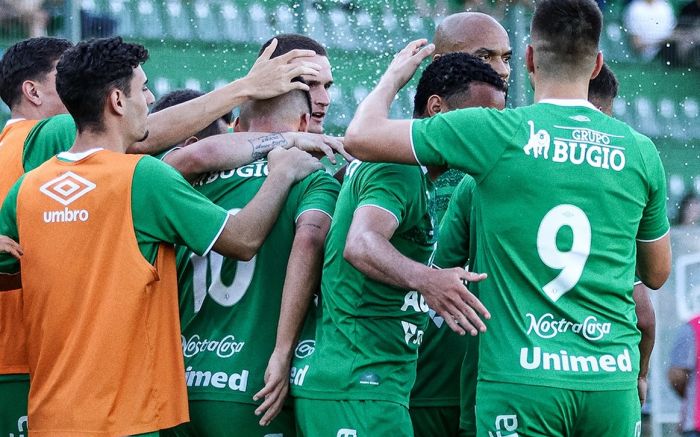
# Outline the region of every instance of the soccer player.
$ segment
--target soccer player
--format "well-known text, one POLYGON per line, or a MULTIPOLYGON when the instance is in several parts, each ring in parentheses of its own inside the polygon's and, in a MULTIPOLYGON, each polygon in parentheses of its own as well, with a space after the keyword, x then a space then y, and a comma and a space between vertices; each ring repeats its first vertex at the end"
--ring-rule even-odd
MULTIPOLYGON (((459 379, 461 365, 469 341, 475 341, 476 337, 462 337, 450 330, 439 315, 431 311, 431 317, 419 348, 416 381, 411 393, 410 412, 415 436, 456 436, 459 428, 460 414, 460 386, 456 383, 459 379)), ((417 87, 414 103, 414 118, 424 118, 466 107, 489 107, 500 109, 505 107, 506 84, 490 66, 469 54, 458 52, 438 57, 423 72, 417 87)), ((437 263, 437 257, 442 248, 439 241, 434 264, 445 266, 437 263)), ((466 263, 453 263, 449 267, 459 266, 464 267, 466 263)), ((444 178, 448 171, 436 180, 436 184, 444 178)))
MULTIPOLYGON (((340 184, 324 172, 316 172, 293 186, 275 225, 253 259, 247 262, 227 259, 214 252, 202 258, 186 248, 178 254, 181 322, 191 421, 172 430, 173 435, 227 436, 231 434, 231 424, 235 424, 237 433, 250 437, 272 435, 295 436, 294 416, 290 406, 283 407, 288 390, 291 359, 304 316, 319 282, 324 241, 335 206, 340 184), (221 375, 226 375, 227 383, 220 383, 221 375)), ((236 124, 236 131, 305 131, 308 126, 311 109, 308 93, 296 90, 272 99, 251 101, 242 105, 236 124)), ((264 159, 242 167, 202 175, 195 183, 195 188, 217 204, 234 213, 248 203, 267 178, 268 164, 264 159)), ((197 144, 194 138, 192 144, 164 155, 164 161, 172 163, 182 162, 173 156, 197 144)), ((179 93, 170 103, 182 101, 187 93, 179 93)), ((211 132, 203 132, 198 138, 217 131, 213 125, 211 132)))
POLYGON ((264 43, 260 50, 260 54, 271 44, 273 40, 277 40, 277 46, 271 54, 271 59, 282 55, 294 50, 308 50, 316 53, 308 60, 320 67, 315 75, 302 75, 301 77, 308 85, 308 89, 311 97, 312 109, 311 116, 308 128, 309 132, 318 134, 323 133, 324 129, 323 123, 331 102, 328 90, 333 85, 333 78, 327 52, 325 48, 315 40, 309 37, 298 34, 280 34, 264 43))
MULTIPOLYGON (((55 89, 55 65, 62 53, 72 45, 69 41, 56 38, 40 37, 25 40, 8 48, 0 62, 0 98, 11 108, 11 117, 0 134, 0 187, 0 203, 4 199, 12 186, 24 172, 23 159, 30 159, 30 153, 23 157, 23 145, 29 132, 39 120, 66 111, 55 89)), ((0 434, 5 435, 26 433, 27 396, 29 391, 29 381, 25 332, 22 321, 21 290, 0 293, 0 434)))
MULTIPOLYGON (((348 165, 333 222, 327 239, 321 290, 321 318, 317 325, 315 350, 306 362, 302 377, 296 378, 293 388, 298 426, 302 436, 341 435, 413 435, 413 430, 408 411, 409 394, 415 380, 417 350, 426 327, 428 307, 421 293, 428 299, 443 292, 446 283, 465 291, 461 279, 481 280, 483 276, 469 274, 463 269, 435 270, 428 267, 436 238, 433 181, 445 169, 438 167, 420 168, 395 164, 375 164, 356 161, 348 165)), ((488 84, 473 84, 473 91, 485 99, 503 102, 504 92, 488 84)), ((493 73, 489 80, 503 86, 501 79, 493 73)), ((430 95, 430 104, 435 105, 437 96, 430 95)), ((462 95, 448 100, 453 105, 462 95)))
MULTIPOLYGON (((119 37, 85 41, 65 51, 57 66, 56 89, 78 127, 78 135, 70 149, 23 176, 11 189, 0 212, 0 232, 22 245, 23 316, 27 332, 28 361, 31 379, 28 407, 29 422, 33 432, 54 435, 130 435, 156 432, 188 420, 177 305, 174 243, 185 244, 202 256, 212 249, 232 258, 250 259, 257 249, 252 242, 262 241, 275 220, 291 184, 321 166, 305 152, 276 150, 270 157, 270 177, 254 201, 234 217, 204 198, 170 167, 149 156, 124 154, 129 146, 148 137, 148 106, 153 100, 141 65, 149 56, 143 46, 125 43, 119 37)), ((0 254, 0 272, 16 274, 20 268, 16 258, 0 254)))
MULTIPOLYGON (((479 379, 477 387, 477 435, 516 433, 527 435, 631 435, 640 425, 636 383, 639 361, 637 346, 639 338, 632 306, 635 255, 638 275, 649 288, 660 288, 670 272, 669 226, 665 209, 665 178, 661 162, 653 143, 624 124, 601 113, 586 100, 589 80, 597 74, 603 62, 597 48, 603 19, 595 3, 589 0, 543 0, 537 4, 531 26, 531 42, 526 51, 526 64, 535 87, 535 105, 512 110, 464 109, 422 120, 388 120, 390 101, 434 48, 423 40, 412 42, 394 60, 378 84, 358 108, 345 136, 346 149, 358 159, 457 166, 475 177, 479 198, 475 233, 477 248, 473 270, 489 272, 489 280, 473 285, 484 305, 495 313, 479 343, 479 379)), ((458 333, 473 327, 463 317, 468 305, 444 309, 432 305, 458 333)), ((443 292, 443 299, 457 290, 443 292)))

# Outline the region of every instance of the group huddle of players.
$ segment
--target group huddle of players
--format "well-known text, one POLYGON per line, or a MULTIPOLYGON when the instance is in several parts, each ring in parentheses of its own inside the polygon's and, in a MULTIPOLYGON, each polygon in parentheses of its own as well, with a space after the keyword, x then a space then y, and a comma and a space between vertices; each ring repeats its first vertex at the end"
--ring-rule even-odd
POLYGON ((418 39, 399 52, 357 111, 343 139, 323 135, 323 120, 330 105, 331 65, 323 45, 303 35, 280 35, 265 43, 248 75, 208 94, 179 89, 154 102, 142 64, 149 58, 146 48, 115 37, 72 43, 54 38, 29 38, 7 49, 0 63, 0 96, 13 112, 0 137, 0 340, 0 433, 7 435, 88 436, 490 436, 638 436, 654 327, 645 286, 658 289, 668 277, 670 265, 665 175, 653 142, 609 115, 618 83, 597 49, 603 17, 593 0, 542 0, 534 12, 525 64, 535 91, 535 105, 505 110, 511 51, 508 34, 495 19, 480 13, 461 13, 447 17, 437 29, 433 45, 418 39), (426 58, 431 58, 417 82, 412 120, 389 120, 389 105, 426 58), (349 162, 334 176, 316 158, 325 155, 334 163, 340 154, 349 162))

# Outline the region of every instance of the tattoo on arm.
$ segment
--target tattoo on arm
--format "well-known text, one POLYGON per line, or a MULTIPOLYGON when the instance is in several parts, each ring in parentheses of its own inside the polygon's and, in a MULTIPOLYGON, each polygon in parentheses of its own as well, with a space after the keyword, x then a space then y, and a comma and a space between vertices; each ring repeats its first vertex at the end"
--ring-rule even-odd
POLYGON ((318 224, 309 223, 305 223, 298 226, 298 228, 300 228, 304 226, 307 226, 312 227, 318 230, 321 230, 321 226, 317 225, 318 224))
POLYGON ((287 140, 279 133, 270 134, 249 140, 249 142, 252 146, 253 149, 252 154, 253 159, 256 160, 260 159, 266 156, 269 151, 276 147, 286 147, 288 144, 287 140))

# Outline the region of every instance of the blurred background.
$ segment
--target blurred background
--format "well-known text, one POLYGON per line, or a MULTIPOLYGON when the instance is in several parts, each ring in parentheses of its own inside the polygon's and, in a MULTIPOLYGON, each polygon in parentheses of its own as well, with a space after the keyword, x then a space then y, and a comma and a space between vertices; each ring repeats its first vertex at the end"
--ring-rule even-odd
MULTIPOLYGON (((144 66, 156 98, 171 90, 185 87, 207 91, 244 75, 255 60, 260 44, 277 33, 303 33, 327 46, 335 82, 330 90, 332 102, 325 123, 328 133, 342 135, 358 104, 374 85, 396 51, 411 40, 423 37, 431 39, 436 26, 449 13, 467 10, 486 12, 497 18, 509 32, 513 51, 509 107, 532 103, 532 91, 524 71, 523 58, 534 1, 441 0, 0 0, 0 51, 23 38, 44 35, 61 36, 75 41, 92 37, 120 35, 129 40, 143 43, 150 50, 150 59, 144 66)), ((643 435, 675 436, 681 403, 667 382, 666 375, 675 332, 681 324, 700 313, 700 37, 700 0, 597 0, 605 18, 601 47, 606 60, 620 81, 620 91, 614 105, 614 115, 655 140, 665 165, 669 184, 669 215, 673 225, 674 273, 662 291, 653 294, 657 317, 657 340, 652 363, 643 435)), ((395 117, 411 116, 414 81, 401 92, 391 111, 395 117)), ((0 102, 0 123, 9 118, 9 109, 0 102)))

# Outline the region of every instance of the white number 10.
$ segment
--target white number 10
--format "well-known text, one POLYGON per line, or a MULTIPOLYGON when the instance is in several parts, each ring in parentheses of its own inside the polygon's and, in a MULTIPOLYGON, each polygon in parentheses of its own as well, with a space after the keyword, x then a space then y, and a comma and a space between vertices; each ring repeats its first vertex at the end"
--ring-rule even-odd
POLYGON ((574 287, 582 276, 585 264, 590 254, 591 242, 591 227, 587 216, 580 208, 569 204, 564 204, 555 207, 545 215, 539 227, 537 238, 537 251, 544 264, 553 269, 561 269, 559 275, 542 287, 544 291, 554 303, 563 295, 574 287), (568 226, 572 229, 573 237, 572 248, 568 251, 561 251, 557 246, 556 239, 559 231, 563 226, 568 226))
MULTIPOLYGON (((207 294, 220 305, 226 307, 231 307, 241 300, 247 291, 252 281, 255 270, 256 260, 255 256, 249 261, 238 261, 234 278, 230 285, 224 284, 221 277, 222 266, 225 258, 212 250, 208 255, 202 257, 192 254, 190 258, 193 268, 194 313, 199 312, 207 294), (207 287, 207 269, 211 276, 211 284, 207 287)), ((234 216, 241 209, 232 209, 228 212, 234 216)))

